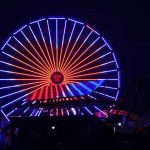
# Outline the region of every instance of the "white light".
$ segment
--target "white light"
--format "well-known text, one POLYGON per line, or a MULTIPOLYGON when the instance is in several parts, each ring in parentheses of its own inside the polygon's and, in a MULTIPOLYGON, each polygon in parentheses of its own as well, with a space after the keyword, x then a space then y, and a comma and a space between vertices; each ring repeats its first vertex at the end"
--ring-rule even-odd
POLYGON ((118 125, 119 126, 123 125, 119 122, 118 125))
POLYGON ((52 128, 53 131, 55 128, 55 126, 50 127, 52 128))

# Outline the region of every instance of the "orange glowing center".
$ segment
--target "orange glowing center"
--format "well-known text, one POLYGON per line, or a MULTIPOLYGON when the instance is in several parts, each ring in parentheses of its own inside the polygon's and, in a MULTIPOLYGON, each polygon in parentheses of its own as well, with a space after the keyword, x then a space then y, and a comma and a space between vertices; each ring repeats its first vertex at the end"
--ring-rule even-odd
POLYGON ((51 81, 55 84, 61 84, 63 82, 64 78, 64 77, 62 73, 57 71, 58 72, 54 72, 51 76, 51 81))

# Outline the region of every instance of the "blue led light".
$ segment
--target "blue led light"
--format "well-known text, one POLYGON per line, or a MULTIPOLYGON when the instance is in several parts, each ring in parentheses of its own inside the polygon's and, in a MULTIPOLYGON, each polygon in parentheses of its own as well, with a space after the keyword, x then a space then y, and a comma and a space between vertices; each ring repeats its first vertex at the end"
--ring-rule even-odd
POLYGON ((9 37, 8 39, 2 47, 1 50, 5 49, 4 48, 8 43, 12 37, 9 37))
POLYGON ((100 35, 100 34, 89 26, 87 25, 88 28, 98 35, 100 35))
POLYGON ((68 20, 81 24, 85 24, 81 22, 73 19, 68 18, 68 20))
POLYGON ((112 49, 105 39, 104 38, 103 36, 102 39, 107 45, 110 50, 112 50, 112 49))
POLYGON ((45 18, 44 18, 31 22, 29 23, 32 24, 42 21, 47 19, 45 18))
POLYGON ((7 120, 9 122, 10 122, 9 118, 7 116, 1 108, 1 111, 4 116, 7 120))
POLYGON ((21 31, 28 26, 26 25, 25 25, 22 27, 14 33, 12 34, 14 35, 21 31))
POLYGON ((82 107, 91 115, 93 115, 93 113, 86 107, 82 107))

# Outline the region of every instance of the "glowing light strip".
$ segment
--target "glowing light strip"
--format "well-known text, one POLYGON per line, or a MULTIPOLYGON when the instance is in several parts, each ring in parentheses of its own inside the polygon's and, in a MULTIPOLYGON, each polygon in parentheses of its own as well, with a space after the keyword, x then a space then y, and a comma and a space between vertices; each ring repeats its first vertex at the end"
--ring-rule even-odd
POLYGON ((31 100, 35 100, 35 99, 37 92, 38 91, 34 92, 34 93, 31 98, 31 100))
POLYGON ((66 95, 63 88, 61 84, 59 85, 61 90, 61 91, 63 95, 63 97, 66 97, 66 95))
MULTIPOLYGON (((30 65, 19 59, 14 57, 14 56, 11 55, 7 53, 3 52, 1 52, 7 56, 16 60, 19 62, 20 62, 25 65, 31 67, 31 68, 40 72, 42 72, 42 71, 36 68, 31 65, 30 65)), ((43 72, 43 74, 44 74, 44 73, 43 72)))
POLYGON ((35 23, 40 22, 46 19, 47 18, 43 18, 32 22, 30 22, 30 24, 34 24, 35 23))
POLYGON ((29 117, 32 117, 33 113, 34 115, 35 110, 34 108, 33 110, 29 117))
POLYGON ((56 70, 58 70, 58 20, 56 18, 56 70))
POLYGON ((81 24, 85 24, 81 22, 73 19, 68 18, 68 20, 81 24))
POLYGON ((45 93, 45 99, 48 99, 48 86, 46 86, 45 93))
POLYGON ((13 49, 15 51, 28 60, 36 66, 40 68, 41 69, 43 68, 39 67, 39 65, 30 59, 25 55, 12 46, 10 44, 6 44, 13 49))
MULTIPOLYGON (((74 76, 73 75, 66 78, 68 78, 68 79, 72 78, 76 78, 84 76, 84 77, 87 76, 93 75, 96 74, 103 74, 112 72, 119 71, 115 69, 114 70, 110 70, 98 72, 93 72, 88 74, 84 74, 80 75, 82 74, 74 76)), ((79 73, 75 73, 73 74, 77 74, 79 73)))
POLYGON ((88 91, 91 92, 93 91, 90 89, 82 83, 80 81, 79 85, 80 85, 88 91))
POLYGON ((61 115, 64 116, 64 113, 62 108, 61 111, 61 115))
MULTIPOLYGON (((30 45, 39 57, 42 61, 45 65, 45 62, 39 53, 30 41, 26 35, 25 35, 23 31, 21 31, 21 32, 30 45)), ((28 49, 26 49, 28 52, 29 53, 32 55, 33 55, 34 58, 43 66, 42 70, 45 72, 49 73, 49 72, 48 68, 41 63, 36 57, 32 54, 31 53, 28 49), (44 70, 45 70, 46 71, 44 71, 44 70)))
POLYGON ((91 115, 93 115, 93 113, 86 107, 82 107, 91 115))
POLYGON ((7 116, 1 108, 1 111, 4 116, 7 120, 9 122, 10 122, 9 118, 7 116))
POLYGON ((103 111, 96 106, 94 106, 94 108, 101 112, 103 114, 107 117, 109 116, 103 111))
POLYGON ((73 84, 70 85, 81 95, 83 95, 83 93, 73 84))
MULTIPOLYGON (((89 58, 93 55, 104 47, 106 46, 104 45, 102 46, 98 49, 89 55, 81 61, 72 67, 68 67, 67 70, 69 70, 69 71, 74 69, 75 68, 83 62, 89 58), (70 70, 70 68, 71 68, 71 69, 70 70)), ((112 53, 110 52, 109 52, 105 54, 100 57, 99 56, 96 60, 94 59, 93 61, 89 61, 89 62, 84 64, 83 66, 82 64, 83 67, 88 65, 98 60, 99 59, 100 59, 112 53)), ((66 70, 66 72, 67 72, 67 71, 66 70)))
POLYGON ((96 100, 96 98, 90 95, 88 95, 89 97, 96 100))
MULTIPOLYGON (((2 61, 0 61, 0 63, 2 63, 10 66, 24 70, 31 72, 35 74, 36 74, 40 75, 44 77, 45 74, 42 74, 29 69, 27 69, 23 67, 22 67, 12 64, 2 61)), ((47 75, 47 74, 46 73, 46 75, 47 75)))
POLYGON ((97 92, 97 94, 105 96, 111 98, 115 100, 115 97, 111 96, 110 95, 99 92, 95 91, 96 94, 97 92))
POLYGON ((104 38, 103 36, 102 39, 107 45, 110 50, 112 50, 112 49, 105 39, 104 38))
POLYGON ((63 17, 51 17, 47 18, 51 20, 52 19, 66 19, 63 17))
POLYGON ((119 67, 114 53, 113 52, 113 56, 117 67, 119 70, 119 67))
POLYGON ((43 88, 45 87, 41 88, 40 90, 38 99, 42 99, 43 90, 45 90, 43 88))
POLYGON ((74 43, 74 44, 67 57, 66 61, 64 63, 64 67, 63 66, 62 70, 66 70, 64 68, 65 68, 69 65, 66 65, 66 63, 69 64, 71 62, 69 61, 68 63, 68 59, 69 59, 71 54, 72 54, 73 51, 75 46, 76 46, 76 44, 78 41, 85 27, 86 26, 83 26, 75 42, 74 43))
POLYGON ((62 52, 64 44, 64 40, 66 28, 67 21, 66 19, 64 27, 63 36, 62 40, 60 54, 59 63, 59 67, 60 69, 60 64, 62 61, 62 57, 61 59, 62 55, 62 52))
POLYGON ((81 71, 77 71, 80 69, 86 66, 82 66, 77 68, 72 71, 71 71, 67 74, 72 75, 73 75, 74 71, 75 73, 76 74, 86 71, 90 70, 103 66, 113 63, 114 63, 114 61, 110 61, 110 62, 105 63, 91 67, 86 69, 82 69, 81 71))
POLYGON ((10 112, 6 115, 7 117, 13 113, 18 109, 16 108, 10 112))
POLYGON ((36 115, 35 113, 35 118, 37 116, 40 110, 37 110, 36 115))
POLYGON ((100 35, 100 34, 88 25, 86 25, 88 28, 98 35, 100 35))
POLYGON ((28 85, 37 84, 39 83, 39 81, 37 82, 28 83, 22 84, 18 84, 10 86, 8 86, 0 87, 0 91, 2 89, 7 89, 11 88, 24 86, 28 85))
POLYGON ((106 86, 101 86, 98 88, 105 88, 110 89, 117 90, 118 88, 106 86))
MULTIPOLYGON (((5 70, 0 70, 0 72, 8 73, 13 74, 17 74, 25 76, 34 77, 41 78, 41 76, 28 74, 20 72, 11 71, 5 70)), ((44 78, 44 77, 43 76, 43 78, 44 78)))
POLYGON ((60 67, 61 69, 63 67, 63 63, 65 58, 66 58, 66 54, 68 50, 68 48, 70 44, 71 38, 72 40, 72 35, 73 35, 76 24, 75 22, 74 24, 71 32, 67 46, 65 50, 65 53, 64 53, 62 61, 60 67))
POLYGON ((74 95, 67 84, 65 84, 65 86, 71 95, 71 96, 75 96, 74 95))
POLYGON ((24 111, 23 113, 26 113, 29 109, 31 107, 27 107, 24 111))
POLYGON ((29 92, 26 94, 8 103, 2 106, 1 108, 3 108, 21 99, 25 97, 39 89, 45 86, 46 84, 41 87, 41 85, 39 85, 40 87, 30 92, 29 92))
POLYGON ((20 91, 15 92, 2 96, 0 96, 0 99, 3 98, 16 94, 27 91, 27 90, 32 89, 35 87, 39 86, 40 85, 42 85, 46 82, 42 83, 41 84, 33 86, 28 88, 24 88, 23 90, 18 90, 20 91))
POLYGON ((118 88, 120 88, 120 71, 118 71, 118 88))
POLYGON ((39 117, 43 110, 43 108, 39 108, 41 109, 38 115, 38 117, 39 117))
MULTIPOLYGON (((67 64, 65 68, 69 65, 70 65, 70 61, 71 63, 72 61, 77 54, 84 44, 88 39, 93 32, 91 31, 83 42, 77 50, 70 60, 67 64)), ((70 68, 69 66, 68 68, 70 68)))
POLYGON ((118 89, 115 99, 115 102, 118 98, 119 94, 119 90, 118 89))
POLYGON ((9 79, 5 78, 1 78, 0 81, 45 81, 45 79, 34 79, 30 78, 32 79, 20 78, 13 78, 9 79))
POLYGON ((4 48, 8 43, 12 37, 9 37, 8 39, 4 44, 1 49, 2 51, 4 48))
POLYGON ((72 107, 71 109, 74 115, 78 114, 77 113, 75 109, 75 108, 72 107))
POLYGON ((53 86, 55 87, 56 93, 56 98, 60 97, 59 96, 58 89, 57 85, 53 86))
POLYGON ((54 64, 55 67, 54 68, 56 67, 54 55, 54 51, 51 37, 51 32, 50 34, 51 31, 50 30, 49 21, 47 19, 47 24, 49 36, 51 48, 52 54, 52 56, 54 64))
POLYGON ((70 116, 70 114, 67 108, 66 109, 67 115, 70 116))
POLYGON ((52 84, 50 84, 51 92, 51 98, 55 98, 54 97, 53 87, 52 84))
POLYGON ((29 27, 32 34, 32 33, 46 61, 47 61, 47 63, 44 61, 44 64, 47 66, 47 68, 49 68, 51 70, 50 67, 48 66, 49 62, 35 34, 32 29, 30 25, 29 27), (48 64, 47 64, 48 63, 48 64))
POLYGON ((53 72, 53 70, 54 70, 52 61, 51 60, 51 59, 48 48, 46 44, 44 36, 39 22, 38 21, 38 26, 43 40, 47 53, 50 61, 49 66, 53 72), (51 66, 50 64, 51 62, 51 66))
POLYGON ((22 30, 26 27, 28 26, 26 25, 25 25, 22 27, 14 33, 12 34, 14 35, 21 31, 22 30))
POLYGON ((118 79, 113 78, 115 79, 112 78, 108 79, 104 79, 100 78, 102 79, 92 78, 87 78, 81 79, 77 79, 73 78, 75 79, 71 79, 67 81, 71 83, 69 84, 73 84, 70 82, 77 81, 102 81, 100 80, 105 81, 105 80, 108 81, 106 80, 111 81, 117 81, 118 79))
POLYGON ((58 108, 56 108, 56 116, 58 116, 58 108))
POLYGON ((20 105, 24 105, 28 102, 24 102, 20 105))
POLYGON ((88 46, 89 47, 85 49, 84 52, 82 52, 79 56, 79 58, 78 56, 76 60, 75 58, 75 62, 74 60, 69 67, 71 68, 84 54, 97 42, 100 38, 99 36, 98 38, 95 39, 97 40, 95 40, 88 46))

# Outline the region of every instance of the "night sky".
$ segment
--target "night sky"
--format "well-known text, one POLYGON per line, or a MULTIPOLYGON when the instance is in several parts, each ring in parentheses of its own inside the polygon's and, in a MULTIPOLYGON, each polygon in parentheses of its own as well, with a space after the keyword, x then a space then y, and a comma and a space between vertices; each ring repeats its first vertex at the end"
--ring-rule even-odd
POLYGON ((150 86, 149 88, 150 81, 149 77, 150 77, 149 61, 150 53, 150 1, 141 0, 133 1, 126 1, 122 2, 112 1, 101 2, 101 0, 94 0, 88 1, 80 0, 67 0, 32 0, 28 1, 22 0, 0 0, 0 46, 2 46, 5 41, 10 35, 20 27, 25 24, 29 22, 43 17, 54 16, 64 16, 77 19, 90 25, 104 36, 115 51, 118 59, 121 72, 122 80, 122 90, 125 91, 133 78, 143 79, 147 89, 150 91, 150 86))

